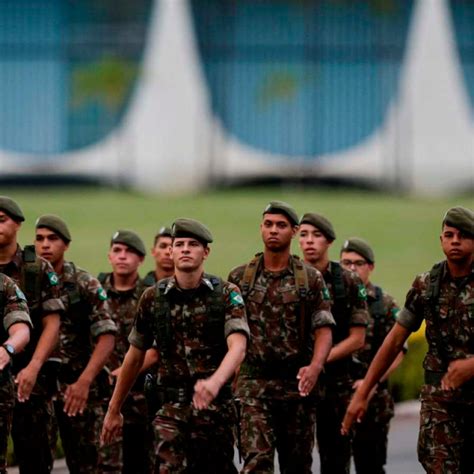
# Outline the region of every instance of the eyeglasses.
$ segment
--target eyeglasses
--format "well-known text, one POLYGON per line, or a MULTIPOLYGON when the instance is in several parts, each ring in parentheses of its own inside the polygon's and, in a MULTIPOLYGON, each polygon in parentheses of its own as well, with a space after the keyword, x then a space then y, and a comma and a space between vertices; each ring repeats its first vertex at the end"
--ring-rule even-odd
POLYGON ((361 260, 354 260, 344 259, 340 262, 342 266, 347 267, 355 266, 358 267, 363 267, 363 266, 368 264, 369 263, 365 260, 359 259, 361 260))

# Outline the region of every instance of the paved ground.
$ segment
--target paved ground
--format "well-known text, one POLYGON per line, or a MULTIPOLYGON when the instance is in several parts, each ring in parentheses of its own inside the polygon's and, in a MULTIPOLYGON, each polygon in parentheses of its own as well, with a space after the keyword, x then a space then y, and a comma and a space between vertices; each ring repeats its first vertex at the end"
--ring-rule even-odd
MULTIPOLYGON (((396 406, 396 414, 391 426, 388 453, 388 460, 386 468, 387 474, 421 474, 424 472, 416 457, 416 446, 418 430, 418 423, 419 403, 415 401, 410 401, 396 406)), ((64 474, 68 473, 64 460, 56 460, 53 474, 64 474)), ((319 468, 318 455, 315 449, 314 458, 313 473, 319 473, 319 468)), ((8 470, 9 474, 18 474, 18 469, 13 467, 8 470)), ((279 473, 278 465, 275 472, 279 473)))

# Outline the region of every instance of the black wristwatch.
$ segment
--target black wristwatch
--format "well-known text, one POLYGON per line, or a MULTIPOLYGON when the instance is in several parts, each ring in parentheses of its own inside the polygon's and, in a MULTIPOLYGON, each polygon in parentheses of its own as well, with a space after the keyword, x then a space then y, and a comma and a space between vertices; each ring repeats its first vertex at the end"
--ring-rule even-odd
POLYGON ((16 352, 14 347, 11 344, 5 343, 1 345, 6 351, 10 357, 11 359, 15 354, 16 352))

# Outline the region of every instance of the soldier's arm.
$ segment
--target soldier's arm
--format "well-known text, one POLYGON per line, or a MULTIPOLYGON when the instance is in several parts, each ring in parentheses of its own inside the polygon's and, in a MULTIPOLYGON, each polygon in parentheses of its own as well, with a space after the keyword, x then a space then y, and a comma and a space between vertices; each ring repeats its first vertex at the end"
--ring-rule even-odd
POLYGON ((95 347, 87 365, 75 383, 68 386, 65 393, 64 411, 70 416, 75 416, 78 412, 82 414, 86 406, 89 394, 90 386, 105 365, 114 348, 115 342, 115 336, 112 334, 103 334, 98 336, 95 347))
POLYGON ((159 361, 159 353, 157 349, 157 348, 152 347, 146 351, 144 361, 142 366, 140 372, 141 373, 145 372, 159 361))
POLYGON ((193 405, 198 409, 206 409, 212 401, 218 394, 223 385, 235 374, 235 372, 244 359, 246 350, 247 338, 245 334, 238 332, 233 332, 227 338, 228 351, 216 371, 207 379, 197 381, 194 388, 193 405))
MULTIPOLYGON (((18 322, 11 325, 8 329, 8 337, 4 344, 9 344, 14 348, 17 353, 23 350, 29 341, 30 335, 30 328, 28 324, 22 322, 18 322)), ((6 349, 1 346, 0 359, 0 370, 3 370, 11 361, 11 356, 7 353, 6 349)))
POLYGON ((354 352, 360 349, 364 346, 366 329, 365 326, 353 326, 349 328, 349 334, 347 338, 341 341, 332 348, 327 359, 328 363, 336 361, 344 358, 350 356, 354 352))
POLYGON ((18 387, 18 400, 22 402, 28 399, 35 384, 39 371, 55 347, 58 341, 59 330, 60 326, 60 317, 59 313, 50 313, 42 318, 42 323, 43 329, 32 357, 28 365, 18 373, 16 380, 18 387))
POLYGON ((122 406, 139 373, 144 361, 145 351, 134 346, 130 345, 123 362, 122 366, 108 409, 104 422, 101 435, 101 444, 109 444, 120 432, 123 422, 123 418, 120 412, 122 406))
POLYGON ((310 365, 305 367, 300 368, 297 377, 299 380, 298 389, 301 396, 307 396, 314 387, 326 361, 332 345, 332 330, 330 326, 317 328, 314 333, 314 345, 312 359, 310 365))
POLYGON ((345 415, 342 425, 342 429, 343 434, 347 434, 354 421, 361 419, 366 412, 368 400, 371 391, 379 381, 393 362, 401 350, 411 331, 397 322, 385 339, 383 343, 369 367, 368 371, 363 381, 354 394, 345 415))

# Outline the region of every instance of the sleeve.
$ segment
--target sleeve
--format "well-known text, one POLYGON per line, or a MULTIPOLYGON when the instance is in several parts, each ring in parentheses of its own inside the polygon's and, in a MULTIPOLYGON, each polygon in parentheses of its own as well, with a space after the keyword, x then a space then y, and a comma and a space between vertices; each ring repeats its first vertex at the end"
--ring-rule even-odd
POLYGON ((154 286, 146 289, 138 302, 136 315, 128 340, 130 344, 139 349, 145 351, 153 346, 154 341, 152 323, 154 316, 155 288, 154 286))
POLYGON ((15 283, 10 279, 5 278, 4 286, 5 300, 5 304, 3 313, 3 325, 6 332, 14 323, 26 323, 31 329, 32 325, 26 299, 23 293, 15 283))
POLYGON ((321 327, 330 326, 335 326, 335 321, 331 311, 331 301, 329 291, 322 276, 318 271, 315 275, 309 275, 309 280, 312 282, 309 289, 308 300, 311 311, 311 330, 313 331, 321 327))
POLYGON ((425 287, 424 276, 421 275, 416 277, 412 285, 407 294, 404 307, 400 311, 397 316, 397 322, 405 328, 412 332, 417 331, 420 327, 424 318, 423 306, 424 302, 423 293, 425 287))
POLYGON ((52 313, 62 313, 65 309, 60 297, 60 292, 58 284, 59 283, 59 279, 57 275, 54 271, 50 263, 43 259, 41 259, 41 301, 42 317, 52 313))
POLYGON ((351 316, 349 324, 351 326, 367 326, 369 321, 369 315, 367 303, 367 293, 366 288, 359 276, 353 272, 350 272, 350 275, 347 281, 349 288, 349 295, 351 310, 351 316))
POLYGON ((245 304, 239 289, 235 284, 224 282, 224 289, 223 287, 225 302, 225 324, 224 329, 226 338, 231 334, 237 332, 245 334, 248 339, 250 334, 246 313, 245 304))
POLYGON ((117 328, 111 316, 110 308, 107 299, 107 294, 101 285, 98 279, 87 273, 83 272, 79 277, 79 282, 80 288, 83 293, 86 300, 89 303, 91 310, 89 314, 90 328, 90 333, 94 339, 103 334, 114 334, 117 332, 117 328))

